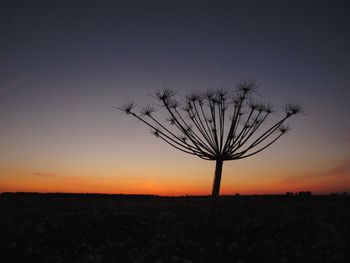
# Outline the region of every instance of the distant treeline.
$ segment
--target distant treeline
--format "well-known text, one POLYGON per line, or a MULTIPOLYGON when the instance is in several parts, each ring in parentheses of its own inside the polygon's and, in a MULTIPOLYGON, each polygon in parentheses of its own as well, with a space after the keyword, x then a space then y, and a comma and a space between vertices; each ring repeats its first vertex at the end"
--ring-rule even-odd
POLYGON ((58 197, 74 197, 99 198, 108 198, 112 197, 125 198, 156 198, 161 197, 157 195, 137 194, 113 194, 93 193, 59 193, 61 192, 54 193, 50 193, 30 192, 2 192, 4 193, 0 193, 2 197, 3 196, 21 196, 26 197, 24 196, 31 197, 37 196, 58 197))
MULTIPOLYGON (((107 198, 130 199, 147 199, 170 198, 180 198, 209 199, 212 197, 209 195, 194 195, 172 196, 165 196, 146 194, 116 194, 94 193, 63 193, 59 192, 55 193, 28 192, 4 192, 0 193, 0 197, 1 196, 32 197, 64 197, 95 198, 107 198)), ((232 198, 238 198, 245 197, 247 198, 254 197, 301 197, 305 198, 313 196, 344 196, 348 195, 347 192, 339 193, 331 193, 327 195, 313 195, 311 191, 302 191, 298 192, 287 192, 284 194, 266 194, 242 195, 238 193, 231 195, 225 195, 219 196, 223 199, 232 198)))

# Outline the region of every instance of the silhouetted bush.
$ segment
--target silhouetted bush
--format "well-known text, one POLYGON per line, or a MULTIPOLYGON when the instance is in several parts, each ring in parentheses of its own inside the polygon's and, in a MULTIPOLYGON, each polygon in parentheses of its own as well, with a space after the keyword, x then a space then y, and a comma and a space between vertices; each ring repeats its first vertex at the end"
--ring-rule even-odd
POLYGON ((299 197, 311 197, 312 195, 311 191, 307 191, 303 192, 305 191, 300 191, 298 194, 299 197))

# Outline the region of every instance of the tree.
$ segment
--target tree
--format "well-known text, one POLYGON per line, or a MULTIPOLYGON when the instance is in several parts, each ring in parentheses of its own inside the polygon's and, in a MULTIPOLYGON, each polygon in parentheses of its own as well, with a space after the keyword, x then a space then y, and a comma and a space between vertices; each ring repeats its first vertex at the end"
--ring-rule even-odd
POLYGON ((161 103, 159 106, 167 115, 165 122, 160 120, 163 116, 156 116, 155 107, 148 105, 144 106, 139 113, 135 113, 135 103, 128 103, 118 108, 127 114, 131 115, 152 129, 152 134, 173 147, 185 153, 197 156, 202 159, 216 161, 214 179, 212 189, 212 195, 215 199, 219 194, 223 163, 225 161, 243 159, 257 154, 270 146, 290 130, 286 122, 290 117, 302 111, 301 105, 294 103, 289 103, 284 106, 284 115, 267 128, 263 126, 274 112, 270 104, 259 102, 253 96, 258 87, 253 82, 244 82, 239 85, 231 94, 224 90, 210 90, 200 93, 192 93, 186 96, 182 105, 175 98, 175 91, 169 89, 159 90, 155 93, 155 98, 161 103))

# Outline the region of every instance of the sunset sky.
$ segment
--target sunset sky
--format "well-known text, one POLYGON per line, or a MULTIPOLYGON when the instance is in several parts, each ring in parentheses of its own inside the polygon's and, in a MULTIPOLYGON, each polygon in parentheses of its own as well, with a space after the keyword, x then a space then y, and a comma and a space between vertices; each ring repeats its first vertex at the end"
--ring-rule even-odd
POLYGON ((306 114, 296 116, 290 123, 292 131, 268 149, 250 158, 224 163, 221 194, 270 194, 309 190, 316 194, 350 191, 350 31, 349 4, 344 1, 158 1, 29 1, 5 0, 1 6, 0 17, 0 191, 78 192, 177 195, 210 194, 215 164, 177 151, 151 135, 148 128, 113 107, 133 100, 139 105, 153 101, 149 95, 165 85, 173 86, 180 97, 190 91, 199 91, 214 87, 224 87, 231 91, 241 80, 253 80, 260 86, 259 94, 278 109, 290 100, 302 102, 306 114))

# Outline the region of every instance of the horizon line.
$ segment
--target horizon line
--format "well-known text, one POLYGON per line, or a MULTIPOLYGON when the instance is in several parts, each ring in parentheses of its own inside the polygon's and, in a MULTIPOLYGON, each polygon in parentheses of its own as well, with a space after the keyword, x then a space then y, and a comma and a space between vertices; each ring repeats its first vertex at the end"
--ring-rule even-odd
MULTIPOLYGON (((89 195, 119 196, 128 196, 161 197, 211 197, 211 195, 209 194, 198 195, 194 194, 172 195, 150 194, 140 193, 129 193, 131 194, 123 193, 109 193, 87 192, 48 192, 26 191, 6 191, 4 192, 0 192, 0 195, 13 194, 34 194, 41 195, 39 194, 46 195, 89 195)), ((319 193, 314 194, 312 191, 298 191, 294 192, 277 193, 265 194, 260 194, 256 193, 252 194, 242 194, 238 193, 232 194, 223 194, 218 196, 223 197, 247 196, 292 196, 296 197, 301 194, 309 193, 310 196, 318 196, 341 195, 345 195, 350 194, 350 192, 346 191, 341 192, 319 193)))

